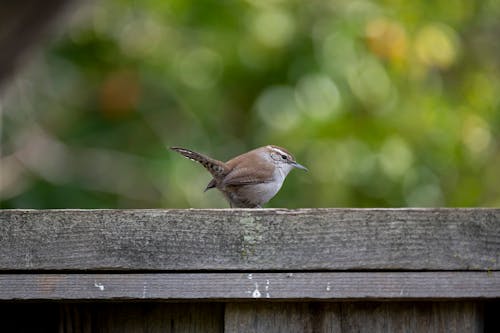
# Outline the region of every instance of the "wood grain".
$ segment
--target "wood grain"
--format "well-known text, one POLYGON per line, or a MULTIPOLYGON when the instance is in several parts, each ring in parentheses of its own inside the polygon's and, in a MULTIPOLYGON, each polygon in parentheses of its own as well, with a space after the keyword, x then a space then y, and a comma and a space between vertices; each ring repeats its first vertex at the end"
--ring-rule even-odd
POLYGON ((231 210, 0 210, 0 270, 265 270, 500 270, 500 209, 311 209, 289 210, 272 209, 252 210, 231 210))
POLYGON ((379 333, 396 332, 428 333, 451 332, 459 333, 464 332, 483 332, 483 305, 473 302, 441 302, 437 303, 421 302, 361 303, 227 303, 225 314, 225 331, 242 333, 259 332, 313 332, 317 333, 336 332, 348 333, 361 332, 379 333))
POLYGON ((124 299, 137 300, 245 300, 251 299, 270 300, 366 300, 465 299, 492 299, 500 297, 500 272, 362 272, 356 273, 339 272, 335 273, 201 273, 188 274, 184 273, 142 274, 0 274, 0 300, 120 300, 124 299))
POLYGON ((483 332, 483 307, 480 303, 468 302, 441 302, 425 303, 418 302, 416 303, 346 303, 342 305, 342 327, 341 332, 371 332, 375 333, 398 332, 433 333, 448 332, 483 332))
POLYGON ((249 303, 230 303, 226 305, 225 318, 225 332, 244 332, 248 333, 252 332, 283 332, 292 333, 313 332, 313 317, 310 303, 267 303, 263 304, 249 303))
POLYGON ((344 332, 342 329, 342 303, 319 303, 315 302, 301 303, 295 303, 288 302, 284 303, 230 303, 226 304, 225 313, 225 332, 236 332, 240 333, 261 332, 284 332, 295 333, 312 332, 316 333, 339 332, 344 332))

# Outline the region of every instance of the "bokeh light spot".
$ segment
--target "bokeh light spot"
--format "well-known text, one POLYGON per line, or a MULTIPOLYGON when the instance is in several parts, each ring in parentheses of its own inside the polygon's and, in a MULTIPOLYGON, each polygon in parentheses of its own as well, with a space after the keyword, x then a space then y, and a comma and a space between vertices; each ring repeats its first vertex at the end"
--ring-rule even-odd
POLYGON ((292 38, 295 30, 295 24, 290 14, 283 10, 279 9, 267 9, 259 12, 252 21, 252 31, 256 38, 258 40, 263 44, 269 47, 278 48, 285 46, 292 38))
POLYGON ((360 185, 371 181, 371 178, 375 170, 376 162, 375 154, 371 150, 364 142, 355 139, 351 139, 338 143, 335 148, 335 163, 331 166, 333 170, 333 174, 337 180, 347 183, 360 185))
POLYGON ((261 94, 256 103, 256 108, 259 115, 264 122, 270 127, 282 130, 287 130, 292 128, 298 123, 300 116, 298 108, 295 102, 294 91, 291 87, 285 86, 276 86, 268 89, 261 94))
POLYGON ((447 69, 456 62, 459 51, 459 40, 455 32, 451 27, 440 23, 438 24, 429 24, 420 29, 416 36, 415 43, 416 54, 419 60, 424 64, 430 67, 436 67, 442 69, 447 69))
POLYGON ((125 53, 143 57, 152 55, 161 42, 163 42, 167 33, 163 25, 150 16, 140 15, 128 17, 127 22, 119 32, 117 39, 122 49, 125 53))
POLYGON ((412 165, 414 159, 412 151, 406 142, 400 136, 395 136, 386 140, 382 146, 380 151, 379 158, 380 164, 383 172, 391 178, 396 179, 404 175, 412 165))
POLYGON ((487 123, 480 117, 476 115, 469 115, 465 120, 463 127, 462 134, 462 139, 465 145, 470 152, 475 155, 479 155, 485 153, 488 149, 491 143, 492 139, 491 132, 487 123))
POLYGON ((100 95, 101 109, 104 115, 112 118, 123 116, 135 110, 137 106, 141 93, 141 89, 137 72, 127 69, 110 73, 102 83, 100 95))
POLYGON ((328 76, 321 74, 311 74, 300 79, 297 85, 295 96, 298 105, 302 111, 314 118, 323 119, 337 115, 340 111, 341 99, 340 93, 335 83, 328 76))
POLYGON ((390 79, 384 67, 379 62, 372 58, 367 57, 361 62, 357 63, 348 70, 348 82, 354 94, 367 106, 378 106, 386 103, 391 96, 392 86, 390 79))
POLYGON ((407 51, 407 38, 405 29, 399 22, 393 21, 386 18, 376 18, 367 23, 365 30, 368 46, 373 53, 380 57, 394 61, 400 61, 406 57, 407 51))
POLYGON ((348 36, 338 33, 332 33, 321 41, 318 56, 323 67, 333 74, 344 73, 346 68, 355 64, 359 57, 356 51, 353 40, 348 36))
POLYGON ((206 89, 215 85, 222 73, 222 61, 220 55, 211 49, 205 48, 198 48, 180 56, 178 67, 178 74, 183 83, 184 83, 190 87, 197 89, 206 89))

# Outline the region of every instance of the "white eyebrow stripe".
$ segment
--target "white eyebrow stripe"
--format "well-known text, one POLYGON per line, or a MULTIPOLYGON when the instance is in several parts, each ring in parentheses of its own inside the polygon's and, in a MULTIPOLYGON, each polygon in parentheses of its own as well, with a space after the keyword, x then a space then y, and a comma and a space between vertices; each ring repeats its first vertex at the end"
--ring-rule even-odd
POLYGON ((277 148, 270 146, 268 147, 272 150, 273 150, 278 153, 282 155, 284 155, 288 156, 289 154, 277 148))

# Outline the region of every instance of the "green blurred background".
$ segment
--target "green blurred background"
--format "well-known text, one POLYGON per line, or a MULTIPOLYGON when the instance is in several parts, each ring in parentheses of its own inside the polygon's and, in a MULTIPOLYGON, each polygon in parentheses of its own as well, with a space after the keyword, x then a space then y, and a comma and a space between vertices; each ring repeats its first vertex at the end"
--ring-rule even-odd
POLYGON ((279 194, 266 207, 325 207, 500 206, 500 2, 496 0, 372 1, 227 0, 223 1, 106 0, 76 7, 56 34, 9 83, 1 104, 1 208, 142 208, 229 207, 217 191, 202 192, 211 176, 200 166, 165 148, 172 145, 187 147, 224 160, 261 145, 274 144, 288 148, 311 172, 292 171, 279 194))

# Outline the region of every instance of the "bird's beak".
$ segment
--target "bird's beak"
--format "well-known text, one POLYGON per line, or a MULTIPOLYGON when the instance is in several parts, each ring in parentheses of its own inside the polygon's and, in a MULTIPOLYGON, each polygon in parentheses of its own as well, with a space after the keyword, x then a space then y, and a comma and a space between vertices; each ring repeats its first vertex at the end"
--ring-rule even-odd
POLYGON ((301 169, 307 171, 309 170, 304 166, 296 162, 294 162, 290 164, 296 168, 301 169))

